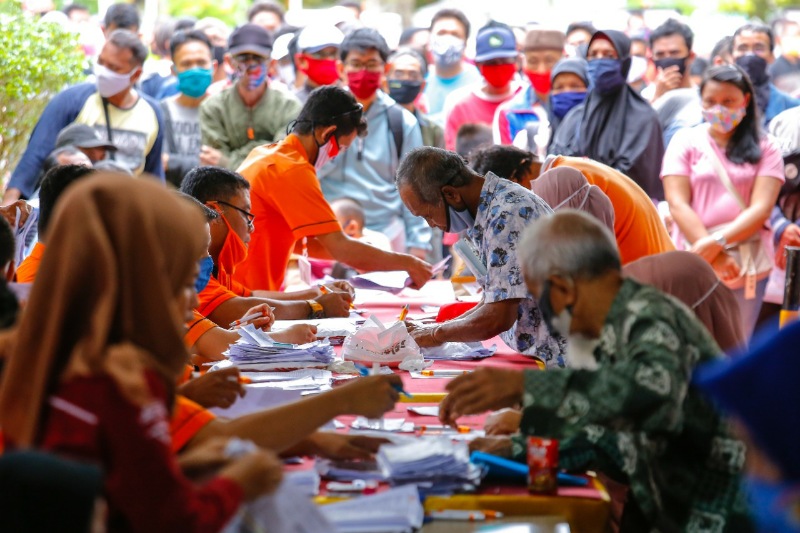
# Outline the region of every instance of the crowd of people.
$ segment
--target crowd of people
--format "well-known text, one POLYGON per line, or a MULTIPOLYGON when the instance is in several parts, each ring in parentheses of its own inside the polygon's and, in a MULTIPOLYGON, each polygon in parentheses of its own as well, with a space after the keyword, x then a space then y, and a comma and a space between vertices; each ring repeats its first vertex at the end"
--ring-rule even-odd
MULTIPOLYGON (((483 295, 477 305, 457 317, 431 325, 407 325, 418 347, 501 338, 511 350, 544 362, 545 371, 481 368, 451 381, 439 412, 443 424, 491 410, 486 436, 472 447, 524 461, 526 435, 559 438, 562 469, 596 472, 628 494, 617 524, 621 531, 800 531, 796 430, 798 405, 774 390, 800 390, 791 348, 800 326, 777 330, 774 319, 784 298, 787 247, 800 246, 796 156, 800 150, 800 22, 782 18, 770 26, 751 21, 721 39, 707 58, 695 53, 693 29, 674 17, 653 28, 599 29, 584 20, 556 29, 542 22, 519 28, 491 20, 479 29, 456 7, 438 10, 427 27, 406 28, 396 46, 360 20, 361 3, 346 1, 305 27, 290 26, 280 3, 256 0, 236 28, 214 18, 161 20, 145 44, 135 4, 112 4, 95 30, 104 34, 99 47, 83 46, 90 64, 84 81, 53 95, 7 181, 0 213, 0 257, 8 282, 0 283, 0 517, 14 510, 20 524, 97 523, 111 531, 221 531, 242 505, 275 491, 281 481, 281 456, 312 455, 348 459, 370 459, 384 440, 317 430, 344 413, 378 418, 395 405, 401 380, 397 374, 362 377, 324 394, 231 420, 217 419, 208 409, 231 406, 244 392, 236 366, 196 376, 191 365, 223 360, 244 316, 282 344, 314 341, 316 328, 302 322, 272 333, 273 321, 349 317, 356 290, 344 279, 322 283, 323 274, 404 270, 416 289, 434 277, 433 263, 452 252, 458 259, 451 273, 473 276, 483 295), (34 477, 36 463, 67 473, 75 502, 56 515, 26 512, 25 495, 62 482, 34 477), (254 442, 252 453, 229 455, 231 437, 254 442)), ((91 24, 89 9, 75 2, 41 21, 76 28, 91 24)))

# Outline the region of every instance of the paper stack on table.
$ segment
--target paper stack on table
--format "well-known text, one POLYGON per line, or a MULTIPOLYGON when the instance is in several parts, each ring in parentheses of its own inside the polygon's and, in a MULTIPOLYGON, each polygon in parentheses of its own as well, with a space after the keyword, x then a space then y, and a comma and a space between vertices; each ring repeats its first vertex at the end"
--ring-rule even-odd
POLYGON ((460 491, 474 490, 479 483, 483 472, 481 468, 471 463, 469 459, 468 445, 463 442, 454 443, 448 438, 426 438, 422 437, 406 444, 382 445, 377 455, 377 461, 383 474, 395 485, 414 484, 425 494, 444 494, 460 491))
POLYGON ((322 478, 343 481, 351 481, 355 479, 384 481, 385 479, 376 462, 372 461, 335 461, 327 459, 318 459, 315 464, 316 470, 322 478))
POLYGON ((247 325, 238 329, 241 339, 230 346, 225 355, 238 366, 245 364, 267 363, 276 364, 282 368, 286 368, 307 366, 308 363, 324 365, 328 365, 333 361, 335 354, 329 342, 325 341, 317 341, 301 345, 296 345, 276 342, 267 334, 251 325, 247 325))
POLYGON ((334 526, 337 533, 392 533, 411 532, 421 527, 424 519, 424 510, 420 502, 418 490, 413 485, 409 485, 388 490, 380 493, 322 506, 319 509, 322 515, 334 526))

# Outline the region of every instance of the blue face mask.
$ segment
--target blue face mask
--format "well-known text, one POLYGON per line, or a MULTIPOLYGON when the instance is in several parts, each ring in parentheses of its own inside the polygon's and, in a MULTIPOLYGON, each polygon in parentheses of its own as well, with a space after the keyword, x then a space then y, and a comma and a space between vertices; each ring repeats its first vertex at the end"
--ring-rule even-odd
POLYGON ((470 213, 468 209, 464 209, 463 211, 458 211, 445 202, 447 209, 447 222, 446 231, 449 233, 459 233, 473 228, 475 222, 474 218, 470 213))
POLYGON ((620 60, 614 59, 593 59, 588 62, 588 74, 592 82, 593 88, 603 95, 615 92, 624 86, 626 82, 626 78, 621 74, 621 64, 620 60))
POLYGON ((562 119, 573 108, 584 101, 587 93, 585 91, 581 92, 564 92, 550 95, 550 106, 553 113, 557 118, 562 119))
POLYGON ((744 478, 744 486, 748 496, 750 510, 759 531, 768 531, 772 533, 795 533, 800 530, 800 486, 796 483, 773 483, 749 476, 744 478))
POLYGON ((211 69, 197 68, 193 68, 177 74, 178 84, 178 90, 187 96, 193 98, 199 98, 205 95, 206 91, 212 82, 213 74, 211 69))
POLYGON ((213 260, 209 255, 199 261, 199 273, 195 283, 195 287, 198 294, 204 290, 210 279, 214 265, 213 260))

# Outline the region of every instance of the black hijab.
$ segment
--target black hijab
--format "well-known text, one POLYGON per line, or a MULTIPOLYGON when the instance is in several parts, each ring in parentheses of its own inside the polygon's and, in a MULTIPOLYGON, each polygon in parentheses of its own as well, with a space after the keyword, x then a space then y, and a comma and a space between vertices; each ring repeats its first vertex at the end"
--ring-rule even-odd
MULTIPOLYGON (((563 155, 584 156, 594 159, 616 169, 632 178, 651 197, 660 200, 664 198, 660 174, 664 150, 662 133, 656 111, 636 92, 625 83, 618 91, 604 95, 591 88, 584 103, 570 111, 564 119, 551 146, 550 153, 563 155)), ((615 48, 621 63, 621 75, 627 77, 631 62, 630 51, 631 40, 622 32, 610 30, 595 32, 590 43, 601 36, 607 38, 615 48)))

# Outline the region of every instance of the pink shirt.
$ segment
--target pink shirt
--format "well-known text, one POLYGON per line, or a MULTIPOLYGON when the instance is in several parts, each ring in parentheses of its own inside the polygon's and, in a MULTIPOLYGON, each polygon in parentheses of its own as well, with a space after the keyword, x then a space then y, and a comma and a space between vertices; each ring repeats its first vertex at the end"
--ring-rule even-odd
POLYGON ((758 164, 734 164, 727 159, 724 150, 720 149, 708 133, 708 124, 701 124, 694 127, 680 130, 675 134, 666 151, 662 168, 661 177, 672 175, 689 176, 691 187, 691 206, 707 229, 733 221, 742 211, 737 199, 729 192, 714 169, 711 149, 717 155, 727 171, 731 181, 745 202, 749 203, 756 176, 766 176, 785 181, 783 160, 777 145, 770 139, 765 136, 761 141, 762 158, 758 164))
POLYGON ((520 85, 512 85, 512 89, 507 95, 499 96, 488 96, 481 89, 481 85, 469 87, 460 99, 455 92, 453 96, 458 100, 452 102, 452 107, 445 107, 446 121, 444 135, 445 145, 448 150, 455 150, 456 140, 459 128, 464 124, 471 123, 483 124, 492 127, 497 109, 500 105, 511 98, 520 90, 520 85))

